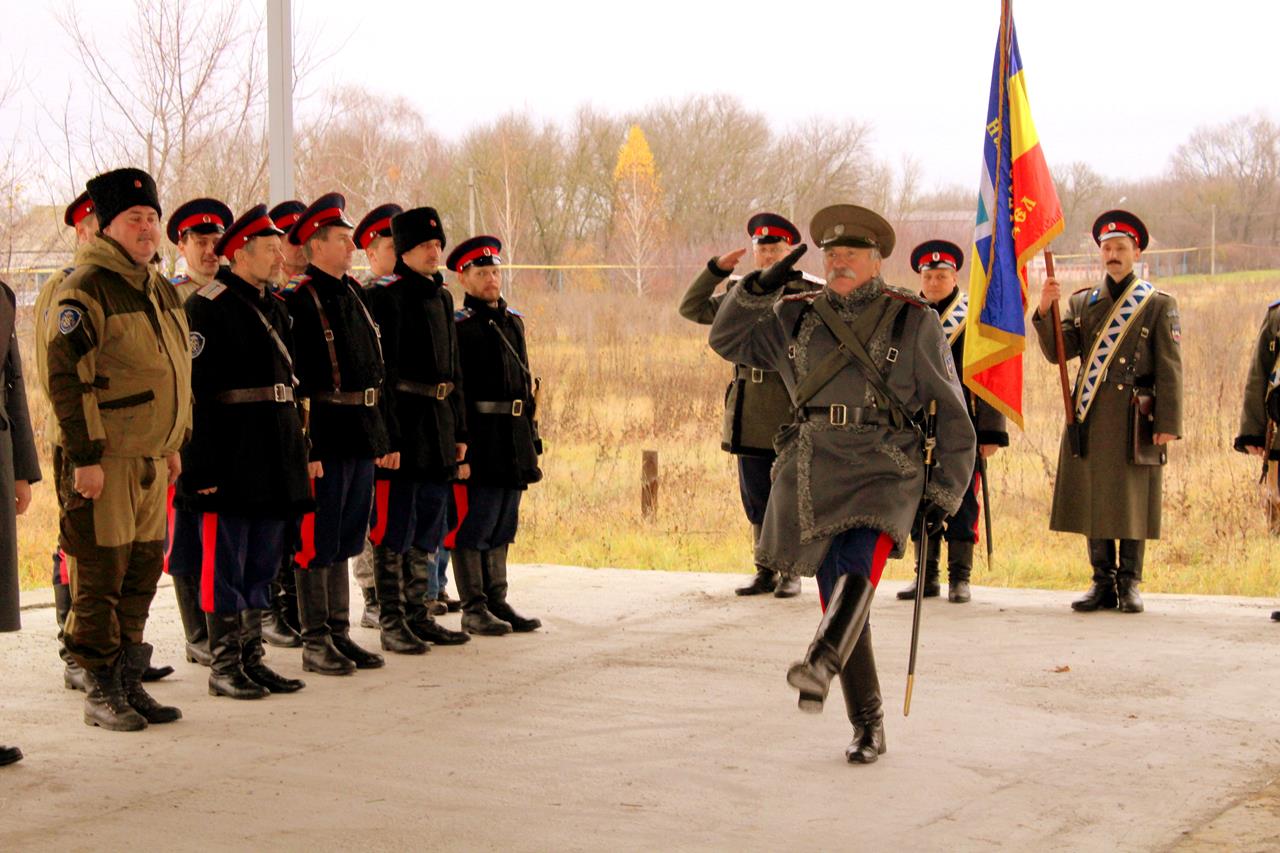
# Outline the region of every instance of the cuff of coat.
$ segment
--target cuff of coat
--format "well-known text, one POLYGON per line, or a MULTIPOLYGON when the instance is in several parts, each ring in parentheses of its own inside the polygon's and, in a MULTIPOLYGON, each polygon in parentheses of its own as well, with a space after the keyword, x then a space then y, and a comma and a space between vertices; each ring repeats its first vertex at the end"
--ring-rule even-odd
POLYGON ((713 256, 707 263, 707 271, 718 278, 722 279, 728 277, 731 273, 731 271, 727 272, 718 266, 717 262, 718 258, 713 256))
POLYGON ((772 306, 777 299, 778 293, 777 289, 763 292, 759 287, 760 272, 756 271, 749 274, 739 282, 739 292, 738 303, 748 309, 759 309, 772 306))
POLYGON ((1263 447, 1266 439, 1262 436, 1252 435, 1241 435, 1234 440, 1233 449, 1239 452, 1247 452, 1247 448, 1252 447, 1263 447))
POLYGON ((1000 447, 1009 447, 1009 441, 1008 432, 999 431, 989 431, 979 430, 977 433, 977 445, 994 445, 1000 447))
POLYGON ((930 482, 924 493, 923 497, 944 509, 948 515, 954 515, 959 509, 963 499, 963 495, 957 492, 953 492, 942 487, 936 483, 930 482))
POLYGON ((76 449, 66 448, 68 456, 76 467, 82 467, 100 464, 105 448, 105 441, 95 440, 90 442, 85 447, 76 449))

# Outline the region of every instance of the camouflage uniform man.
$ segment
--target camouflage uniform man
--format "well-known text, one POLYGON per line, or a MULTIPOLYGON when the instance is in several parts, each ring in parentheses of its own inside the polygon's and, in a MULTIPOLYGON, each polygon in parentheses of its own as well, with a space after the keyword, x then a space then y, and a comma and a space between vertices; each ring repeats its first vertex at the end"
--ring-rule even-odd
MULTIPOLYGON (((353 238, 358 249, 364 252, 369 263, 370 274, 363 284, 367 291, 374 283, 393 273, 397 261, 391 228, 391 218, 403 211, 402 207, 392 202, 374 207, 355 227, 353 238)), ((364 607, 360 626, 375 629, 380 628, 379 607, 374 572, 373 544, 367 541, 361 554, 351 560, 351 571, 361 589, 364 600, 364 607)))
MULTIPOLYGON (((1167 445, 1181 435, 1182 371, 1180 349, 1180 321, 1176 299, 1135 275, 1134 267, 1150 238, 1143 222, 1130 212, 1115 209, 1099 216, 1092 229, 1107 271, 1103 283, 1071 294, 1061 325, 1066 359, 1081 358, 1075 386, 1075 423, 1081 439, 1081 456, 1074 455, 1069 431, 1062 437, 1050 522, 1052 530, 1086 535, 1094 582, 1084 596, 1072 603, 1073 609, 1084 612, 1115 608, 1130 614, 1145 609, 1138 588, 1142 578, 1145 540, 1160 538, 1163 464, 1167 461, 1167 445)), ((1060 297, 1060 285, 1048 278, 1032 320, 1046 359, 1056 361, 1055 333, 1050 308, 1060 297)))
MULTIPOLYGON (((31 500, 31 484, 39 481, 41 477, 29 415, 16 332, 16 301, 14 293, 4 282, 0 282, 0 534, 0 613, 0 631, 15 631, 20 629, 16 537, 16 517, 26 512, 31 500)), ((0 746, 0 767, 22 759, 22 751, 16 747, 0 746)))
POLYGON ((72 609, 66 628, 68 650, 89 675, 84 722, 114 730, 133 730, 181 718, 178 709, 160 706, 140 685, 153 649, 143 641, 145 624, 162 566, 166 488, 180 474, 179 450, 190 430, 191 404, 187 321, 173 286, 151 265, 159 235, 160 206, 153 179, 139 169, 119 169, 93 178, 88 184, 102 230, 82 252, 80 265, 57 289, 47 331, 50 396, 59 421, 65 456, 58 483, 61 494, 61 546, 74 560, 71 571, 72 609))
POLYGON ((710 333, 711 347, 730 362, 778 371, 792 396, 795 420, 779 435, 774 482, 756 555, 758 562, 786 574, 816 576, 824 614, 805 658, 790 668, 787 681, 798 690, 801 711, 821 712, 832 678, 839 673, 854 738, 844 753, 850 763, 872 763, 884 752, 883 711, 868 622, 871 600, 888 556, 901 556, 917 515, 933 532, 959 507, 972 471, 975 436, 962 396, 951 353, 936 315, 911 293, 886 285, 879 275, 881 260, 892 252, 895 237, 891 226, 875 212, 852 205, 836 205, 817 212, 810 225, 811 238, 822 248, 827 286, 821 291, 776 298, 803 246, 766 270, 748 275, 723 301, 710 333), (930 403, 937 403, 936 468, 926 490, 920 419, 930 403))
MULTIPOLYGON (((1245 385, 1239 434, 1233 442, 1234 449, 1263 459, 1265 467, 1264 480, 1270 512, 1274 517, 1276 499, 1277 467, 1280 463, 1280 443, 1276 437, 1277 426, 1280 422, 1280 349, 1280 300, 1268 306, 1249 365, 1249 370, 1245 385)), ((1272 621, 1280 622, 1280 609, 1271 614, 1272 621)))
MULTIPOLYGON (((734 379, 727 392, 721 447, 737 457, 740 492, 743 506, 752 529, 753 543, 758 543, 771 486, 770 472, 776 456, 772 442, 781 427, 790 421, 790 398, 778 373, 744 365, 734 365, 734 379)), ((710 326, 725 295, 738 281, 729 276, 747 250, 739 249, 711 260, 686 292, 679 309, 681 317, 710 326), (727 277, 726 292, 718 295, 712 293, 727 277)), ((747 223, 756 270, 762 270, 783 258, 801 239, 798 228, 780 215, 765 212, 754 215, 747 223)), ((744 596, 771 593, 783 599, 800 593, 800 578, 782 575, 759 564, 753 581, 735 592, 744 596)), ((822 281, 794 269, 789 279, 777 293, 778 297, 821 289, 822 281)))
MULTIPOLYGON (((222 202, 212 198, 197 198, 180 205, 169 218, 166 229, 167 238, 177 246, 186 266, 186 271, 170 279, 183 303, 197 290, 212 282, 221 262, 214 248, 234 218, 230 209, 222 202)), ((173 505, 174 490, 170 487, 166 516, 168 523, 165 569, 171 578, 185 637, 185 653, 188 661, 209 667, 212 660, 206 618, 200 606, 200 551, 198 539, 190 528, 176 529, 173 505), (188 541, 179 541, 185 535, 188 541)))
MULTIPOLYGON (((912 268, 921 278, 921 297, 938 313, 959 374, 963 372, 964 335, 967 324, 968 297, 957 285, 957 273, 963 267, 964 256, 958 245, 944 240, 931 240, 918 245, 911 253, 912 268)), ((947 543, 949 589, 947 598, 955 604, 970 601, 970 578, 980 516, 981 475, 976 458, 973 474, 959 511, 946 522, 944 536, 929 538, 925 562, 925 582, 924 597, 936 597, 940 594, 939 571, 942 539, 947 543)), ((1009 443, 1004 416, 962 384, 961 389, 977 435, 978 453, 984 460, 1009 443)), ((914 600, 918 578, 896 595, 901 600, 914 600)), ((916 565, 919 566, 918 531, 913 530, 912 537, 917 549, 916 565)))

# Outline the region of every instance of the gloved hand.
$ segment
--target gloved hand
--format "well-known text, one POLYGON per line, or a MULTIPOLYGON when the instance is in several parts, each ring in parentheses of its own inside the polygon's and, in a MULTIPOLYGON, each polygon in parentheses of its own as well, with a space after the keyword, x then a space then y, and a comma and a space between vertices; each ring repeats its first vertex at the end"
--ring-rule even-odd
POLYGON ((785 257, 764 270, 760 275, 756 283, 756 287, 761 294, 771 293, 783 287, 790 277, 795 264, 798 260, 807 250, 807 245, 801 243, 785 257))
POLYGON ((921 500, 916 513, 914 524, 915 529, 919 530, 922 523, 926 534, 932 537, 941 533, 945 522, 949 515, 944 508, 926 498, 921 500))

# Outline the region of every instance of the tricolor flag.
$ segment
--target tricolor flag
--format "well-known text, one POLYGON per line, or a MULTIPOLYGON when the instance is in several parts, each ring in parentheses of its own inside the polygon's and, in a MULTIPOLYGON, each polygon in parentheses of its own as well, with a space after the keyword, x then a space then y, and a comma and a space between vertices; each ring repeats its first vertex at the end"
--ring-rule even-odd
POLYGON ((1010 0, 1003 0, 984 142, 983 164, 969 283, 969 322, 964 345, 964 382, 973 392, 1022 427, 1022 354, 1025 348, 1026 262, 1064 230, 1062 212, 1030 112, 1010 0))

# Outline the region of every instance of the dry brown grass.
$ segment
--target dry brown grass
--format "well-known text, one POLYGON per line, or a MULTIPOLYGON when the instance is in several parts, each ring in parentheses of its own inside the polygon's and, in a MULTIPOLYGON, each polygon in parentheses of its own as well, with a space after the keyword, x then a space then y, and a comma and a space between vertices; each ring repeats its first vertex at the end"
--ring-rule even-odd
MULTIPOLYGON (((515 560, 676 570, 745 571, 751 566, 749 534, 738 497, 733 459, 719 449, 720 410, 729 368, 706 347, 706 328, 683 321, 675 312, 676 296, 658 300, 611 294, 522 293, 516 301, 527 317, 535 372, 544 377, 543 422, 546 479, 527 493, 515 560), (658 515, 651 523, 640 514, 641 451, 658 450, 661 467, 658 515)), ((1280 571, 1270 558, 1272 545, 1256 503, 1257 462, 1229 449, 1237 428, 1245 364, 1265 306, 1280 293, 1280 273, 1177 280, 1161 285, 1177 295, 1182 311, 1186 392, 1184 440, 1174 445, 1166 474, 1165 539, 1149 544, 1147 590, 1270 596, 1280 591, 1280 571)), ((980 557, 973 580, 979 584, 1071 588, 1085 584, 1088 573, 1081 537, 1048 532, 1047 522, 1062 414, 1055 367, 1043 360, 1033 342, 1025 360, 1027 429, 990 463, 997 557, 991 570, 980 557)), ((48 583, 48 557, 57 527, 50 489, 42 487, 18 530, 24 585, 48 583)), ((890 575, 907 577, 911 566, 902 560, 890 566, 890 575)))

